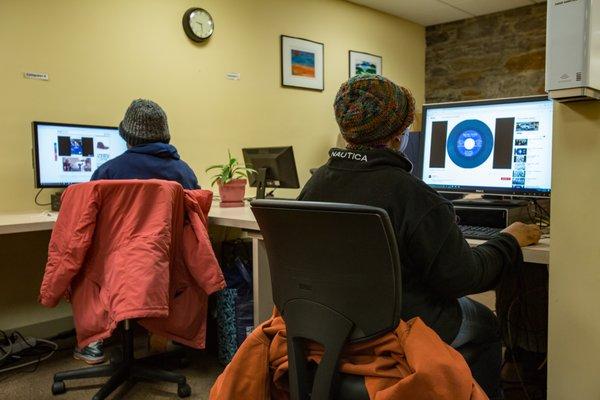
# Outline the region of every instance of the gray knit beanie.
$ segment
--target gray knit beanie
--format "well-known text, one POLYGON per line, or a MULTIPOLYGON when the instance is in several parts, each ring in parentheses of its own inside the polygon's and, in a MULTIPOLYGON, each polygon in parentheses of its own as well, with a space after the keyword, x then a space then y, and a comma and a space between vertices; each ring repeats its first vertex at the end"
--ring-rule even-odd
POLYGON ((135 99, 126 111, 123 121, 119 124, 119 132, 121 136, 129 145, 134 146, 146 143, 158 142, 169 143, 170 139, 167 117, 164 111, 159 105, 152 101, 143 99, 135 99))

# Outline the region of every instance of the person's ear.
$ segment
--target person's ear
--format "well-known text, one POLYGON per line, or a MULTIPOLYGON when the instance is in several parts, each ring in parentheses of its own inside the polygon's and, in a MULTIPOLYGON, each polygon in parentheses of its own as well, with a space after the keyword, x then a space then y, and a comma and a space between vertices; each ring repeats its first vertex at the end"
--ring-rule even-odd
POLYGON ((392 139, 392 149, 396 150, 396 151, 400 148, 401 144, 402 133, 401 133, 397 135, 395 135, 392 139))

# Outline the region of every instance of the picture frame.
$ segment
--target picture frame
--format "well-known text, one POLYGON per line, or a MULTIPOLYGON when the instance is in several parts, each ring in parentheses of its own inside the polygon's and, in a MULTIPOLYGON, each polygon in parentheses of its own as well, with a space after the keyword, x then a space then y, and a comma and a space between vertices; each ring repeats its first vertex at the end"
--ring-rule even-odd
POLYGON ((380 56, 369 53, 350 50, 349 53, 349 79, 356 75, 363 74, 373 74, 382 75, 382 57, 380 56))
POLYGON ((281 35, 281 85, 285 87, 292 87, 318 91, 324 91, 324 44, 306 39, 281 35))

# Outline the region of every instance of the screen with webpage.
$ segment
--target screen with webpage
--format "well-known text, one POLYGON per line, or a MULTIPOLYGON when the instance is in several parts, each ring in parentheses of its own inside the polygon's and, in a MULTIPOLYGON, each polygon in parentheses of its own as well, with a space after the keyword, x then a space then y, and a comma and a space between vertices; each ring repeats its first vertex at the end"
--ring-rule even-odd
POLYGON ((88 126, 58 125, 53 124, 35 123, 36 147, 37 166, 40 186, 66 186, 71 184, 89 181, 94 171, 105 162, 118 156, 127 150, 126 142, 120 136, 117 128, 109 128, 88 126))
POLYGON ((476 191, 481 190, 518 193, 523 192, 549 193, 551 188, 552 135, 552 103, 549 99, 520 102, 508 102, 484 105, 475 103, 462 106, 455 106, 426 108, 426 119, 424 123, 424 144, 422 177, 424 182, 438 190, 476 191))

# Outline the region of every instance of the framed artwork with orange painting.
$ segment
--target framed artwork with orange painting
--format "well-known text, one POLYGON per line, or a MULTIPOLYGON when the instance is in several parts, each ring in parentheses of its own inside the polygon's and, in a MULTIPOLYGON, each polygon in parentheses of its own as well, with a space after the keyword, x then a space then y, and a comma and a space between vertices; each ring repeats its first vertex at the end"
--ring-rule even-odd
POLYGON ((322 91, 324 90, 324 45, 321 43, 305 39, 281 35, 281 72, 282 86, 293 87, 322 91))

